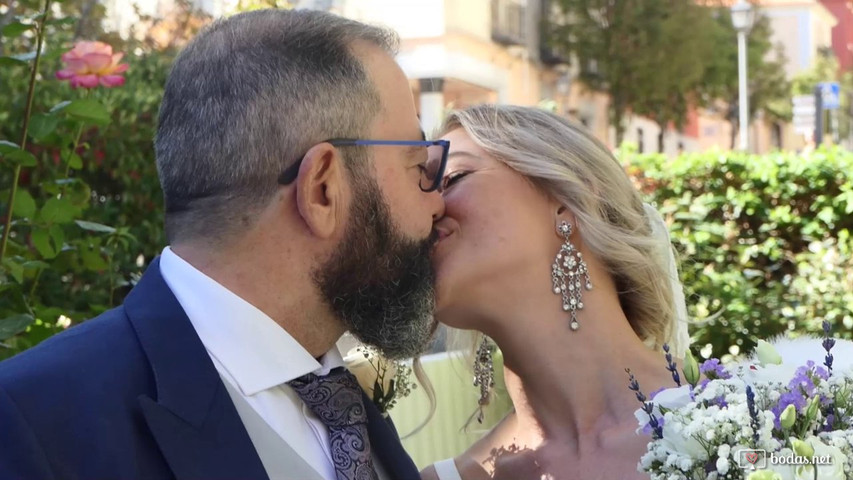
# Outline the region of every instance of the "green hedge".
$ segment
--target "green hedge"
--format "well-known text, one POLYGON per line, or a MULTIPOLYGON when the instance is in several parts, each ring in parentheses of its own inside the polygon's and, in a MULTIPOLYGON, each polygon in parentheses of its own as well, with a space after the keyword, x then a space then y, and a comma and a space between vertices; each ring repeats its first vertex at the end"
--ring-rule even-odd
POLYGON ((695 349, 715 356, 728 354, 732 345, 742 352, 751 350, 756 339, 785 334, 820 333, 822 320, 829 320, 840 337, 850 338, 853 331, 853 240, 853 154, 839 149, 827 149, 805 154, 775 153, 762 156, 716 152, 683 155, 672 159, 658 155, 639 155, 624 149, 619 155, 650 202, 656 204, 669 223, 673 241, 681 256, 681 270, 690 315, 695 323, 692 329, 695 349))

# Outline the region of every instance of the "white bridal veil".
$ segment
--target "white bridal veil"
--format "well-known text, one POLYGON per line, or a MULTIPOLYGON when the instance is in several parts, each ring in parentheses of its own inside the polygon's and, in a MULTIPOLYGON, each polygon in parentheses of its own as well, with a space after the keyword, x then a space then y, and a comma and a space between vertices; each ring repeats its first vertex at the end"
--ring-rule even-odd
POLYGON ((685 296, 683 290, 683 286, 679 279, 677 265, 668 229, 661 215, 655 207, 645 203, 644 208, 655 238, 659 241, 668 274, 673 295, 674 309, 675 315, 669 339, 667 341, 672 353, 676 357, 681 358, 689 346, 690 338, 688 331, 688 320, 685 296))

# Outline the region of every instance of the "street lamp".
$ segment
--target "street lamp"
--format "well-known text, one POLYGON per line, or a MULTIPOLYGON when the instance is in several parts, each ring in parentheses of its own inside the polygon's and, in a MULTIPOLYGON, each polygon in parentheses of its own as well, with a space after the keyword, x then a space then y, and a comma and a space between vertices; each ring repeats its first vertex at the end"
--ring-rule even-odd
POLYGON ((738 38, 739 106, 740 149, 744 151, 748 151, 748 104, 747 81, 747 55, 746 36, 753 24, 754 16, 754 10, 751 4, 744 0, 740 0, 731 7, 732 21, 733 25, 737 32, 738 38))

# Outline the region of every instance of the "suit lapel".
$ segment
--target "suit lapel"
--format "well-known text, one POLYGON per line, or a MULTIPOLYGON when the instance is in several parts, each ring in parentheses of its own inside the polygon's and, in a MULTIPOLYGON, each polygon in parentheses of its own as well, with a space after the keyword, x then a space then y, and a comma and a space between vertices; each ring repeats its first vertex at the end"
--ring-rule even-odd
POLYGON ((138 397, 145 420, 170 467, 177 479, 268 479, 263 466, 209 356, 185 313, 160 274, 159 258, 154 260, 140 281, 126 299, 125 308, 152 368, 157 390, 155 399, 145 395, 138 397))
POLYGON ((391 478, 395 480, 420 480, 420 475, 416 466, 401 444, 399 437, 391 422, 381 415, 374 403, 362 392, 363 400, 368 417, 368 432, 372 449, 391 478))

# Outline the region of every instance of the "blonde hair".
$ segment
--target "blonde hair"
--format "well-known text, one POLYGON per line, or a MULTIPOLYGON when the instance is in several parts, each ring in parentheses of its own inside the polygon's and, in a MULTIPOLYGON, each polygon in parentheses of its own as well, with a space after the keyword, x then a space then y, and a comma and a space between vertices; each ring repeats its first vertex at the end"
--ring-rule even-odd
MULTIPOLYGON (((640 195, 621 165, 604 145, 582 127, 556 115, 538 108, 503 105, 479 105, 449 113, 441 129, 442 135, 459 128, 463 129, 474 142, 488 154, 524 176, 536 187, 569 209, 576 217, 576 227, 585 245, 604 265, 615 282, 622 309, 637 336, 652 348, 658 349, 670 338, 675 316, 671 283, 659 240, 655 238, 640 195)), ((455 339, 465 343, 463 351, 478 343, 481 336, 477 334, 475 338, 455 339)))

